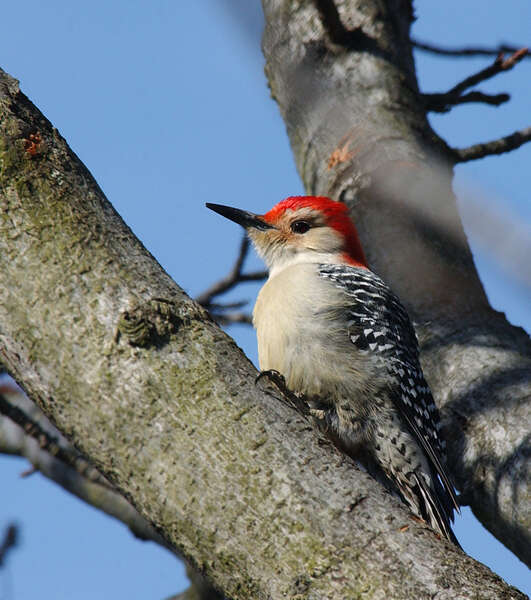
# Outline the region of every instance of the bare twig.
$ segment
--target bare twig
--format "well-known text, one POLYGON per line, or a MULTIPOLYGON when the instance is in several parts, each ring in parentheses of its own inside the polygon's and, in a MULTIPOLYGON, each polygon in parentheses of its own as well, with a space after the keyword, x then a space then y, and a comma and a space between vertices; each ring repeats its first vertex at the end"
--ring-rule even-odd
POLYGON ((208 307, 211 305, 213 298, 224 293, 230 289, 235 285, 241 274, 241 270, 249 249, 249 240, 245 235, 242 239, 238 255, 234 265, 229 274, 211 286, 205 291, 196 297, 196 301, 203 306, 208 307))
POLYGON ((460 95, 464 90, 474 86, 481 82, 491 78, 500 73, 511 69, 527 55, 529 54, 527 47, 523 47, 514 52, 505 60, 503 53, 499 54, 491 65, 466 78, 451 89, 448 93, 450 95, 460 95))
POLYGON ((481 102, 497 106, 509 100, 510 96, 506 94, 489 95, 479 91, 474 91, 463 96, 463 92, 481 82, 491 78, 504 71, 510 70, 525 57, 529 55, 528 48, 520 48, 514 52, 506 59, 502 53, 499 54, 491 65, 466 78, 457 84, 446 93, 426 94, 422 94, 426 104, 426 109, 435 112, 446 112, 456 105, 468 102, 481 102))
MULTIPOLYGON (((501 53, 516 53, 521 46, 517 46, 506 44, 501 44, 497 47, 493 48, 483 47, 458 47, 454 48, 444 47, 438 45, 420 41, 413 38, 412 42, 413 46, 423 51, 444 56, 461 57, 486 56, 497 56, 501 53)), ((531 55, 527 54, 524 58, 529 58, 531 55)))
POLYGON ((531 140, 531 127, 528 127, 512 134, 499 139, 484 143, 474 145, 460 149, 454 149, 454 155, 456 158, 456 163, 461 163, 482 158, 486 156, 500 154, 514 150, 518 148, 525 143, 531 140))
POLYGON ((219 324, 242 323, 251 323, 251 318, 249 314, 237 312, 235 313, 225 313, 224 311, 242 307, 247 303, 244 301, 234 302, 225 304, 213 302, 214 298, 223 294, 234 288, 240 283, 252 281, 261 281, 267 277, 267 271, 260 271, 248 273, 242 273, 242 269, 249 250, 249 240, 245 235, 241 242, 239 252, 235 262, 229 274, 224 277, 215 283, 202 293, 195 298, 197 302, 212 312, 213 317, 219 324))
POLYGON ((236 312, 232 313, 212 313, 212 316, 217 323, 221 325, 226 325, 239 323, 244 324, 252 324, 252 318, 251 314, 243 312, 236 312))
POLYGON ((496 94, 493 95, 478 91, 473 91, 467 94, 450 97, 448 93, 422 94, 426 106, 426 110, 441 113, 448 112, 454 106, 461 104, 475 102, 498 106, 510 99, 510 95, 506 93, 496 94))
POLYGON ((9 550, 16 546, 17 542, 18 533, 18 529, 16 525, 12 523, 7 527, 5 532, 4 537, 0 545, 0 565, 1 567, 4 563, 9 550))
POLYGON ((58 440, 45 431, 37 422, 32 419, 22 410, 18 407, 10 403, 1 391, 13 392, 12 388, 7 384, 0 386, 0 413, 7 417, 22 428, 27 435, 36 439, 39 444, 40 448, 44 450, 76 471, 91 481, 107 487, 111 487, 107 480, 84 458, 79 454, 66 449, 59 445, 58 440))
POLYGON ((220 311, 243 308, 248 302, 248 300, 243 300, 239 301, 225 303, 210 303, 209 306, 211 312, 220 311))

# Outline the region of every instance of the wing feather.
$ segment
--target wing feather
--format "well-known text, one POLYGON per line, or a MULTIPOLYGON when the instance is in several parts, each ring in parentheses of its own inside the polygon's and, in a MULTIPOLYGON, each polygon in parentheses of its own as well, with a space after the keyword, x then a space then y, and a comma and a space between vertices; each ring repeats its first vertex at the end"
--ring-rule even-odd
POLYGON ((444 501, 447 517, 453 521, 453 509, 459 509, 454 486, 443 464, 445 457, 445 442, 439 435, 440 419, 430 390, 424 378, 419 360, 418 340, 408 314, 398 298, 378 276, 366 269, 342 265, 320 265, 319 270, 321 276, 329 280, 352 298, 352 308, 349 315, 349 338, 361 352, 372 353, 382 358, 382 363, 388 370, 392 384, 391 398, 414 438, 418 441, 434 471, 440 479, 445 495, 444 501))

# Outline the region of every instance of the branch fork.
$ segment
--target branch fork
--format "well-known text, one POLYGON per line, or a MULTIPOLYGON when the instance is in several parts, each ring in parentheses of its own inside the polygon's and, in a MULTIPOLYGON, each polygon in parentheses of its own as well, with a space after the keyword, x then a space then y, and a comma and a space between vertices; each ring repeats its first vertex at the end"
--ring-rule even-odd
POLYGON ((435 93, 422 95, 427 110, 429 111, 442 113, 447 112, 456 105, 473 102, 479 102, 491 105, 498 106, 506 102, 510 99, 510 95, 506 93, 496 94, 488 94, 477 90, 464 94, 464 91, 503 72, 511 69, 524 58, 529 55, 528 47, 524 47, 517 50, 511 54, 508 58, 504 58, 504 54, 501 51, 491 65, 468 77, 457 84, 446 93, 435 93))

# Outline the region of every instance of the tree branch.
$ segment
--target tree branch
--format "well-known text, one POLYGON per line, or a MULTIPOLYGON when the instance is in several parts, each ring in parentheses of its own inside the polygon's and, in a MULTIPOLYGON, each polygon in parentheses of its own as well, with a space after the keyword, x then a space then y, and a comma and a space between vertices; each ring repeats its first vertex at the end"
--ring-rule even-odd
POLYGON ((506 93, 496 94, 488 94, 478 91, 474 91, 467 94, 453 96, 448 93, 430 93, 421 95, 425 103, 426 109, 428 111, 442 113, 448 112, 453 107, 461 104, 470 103, 482 103, 494 106, 498 106, 510 100, 510 95, 506 93))
POLYGON ((481 82, 491 78, 504 71, 510 70, 525 57, 529 55, 528 48, 521 48, 516 51, 508 58, 504 59, 503 53, 498 55, 493 64, 466 78, 457 84, 446 93, 426 94, 421 94, 427 110, 437 112, 446 112, 454 106, 467 102, 481 102, 497 106, 509 100, 510 96, 506 94, 491 95, 476 91, 463 95, 465 90, 476 85, 481 82))
MULTIPOLYGON (((0 403, 9 405, 8 413, 16 418, 12 420, 8 417, 0 418, 0 453, 25 457, 32 465, 31 473, 38 472, 88 504, 102 511, 125 524, 136 538, 157 543, 174 554, 175 552, 144 518, 140 516, 136 509, 111 487, 108 481, 99 474, 96 478, 86 469, 79 468, 81 458, 33 402, 23 394, 19 388, 9 383, 4 383, 1 388, 0 403), (55 443, 43 445, 40 441, 43 436, 55 443), (59 442, 61 444, 59 453, 53 451, 59 442), (39 436, 34 435, 35 431, 40 431, 39 436), (70 457, 79 457, 74 462, 70 457), (66 455, 66 461, 60 459, 66 455)), ((204 579, 187 565, 187 574, 192 583, 182 596, 201 600, 220 600, 220 596, 208 586, 204 579)), ((0 567, 2 564, 2 551, 0 547, 0 567)), ((96 471, 92 466, 91 471, 96 471)))
POLYGON ((451 95, 456 95, 461 93, 465 90, 481 82, 491 78, 504 71, 510 70, 527 55, 529 54, 527 47, 523 47, 513 53, 509 58, 505 59, 503 54, 499 54, 493 63, 493 64, 481 70, 474 74, 467 77, 451 89, 448 93, 451 95))
POLYGON ((210 286, 208 289, 195 298, 200 305, 209 310, 215 320, 221 325, 227 325, 237 323, 251 324, 252 320, 251 314, 239 312, 226 312, 226 311, 244 306, 247 302, 241 302, 222 304, 212 302, 215 298, 231 290, 243 282, 260 281, 267 277, 267 271, 260 271, 249 273, 242 273, 244 263, 249 251, 249 240, 246 235, 243 235, 239 251, 235 262, 229 274, 210 286))
POLYGON ((0 387, 0 414, 2 414, 21 427, 26 434, 36 440, 41 450, 49 454, 87 479, 102 486, 111 488, 109 482, 83 457, 70 446, 68 444, 60 445, 59 436, 51 434, 47 431, 38 423, 32 419, 20 408, 12 404, 7 400, 6 393, 12 396, 19 396, 10 384, 2 384, 0 387))
POLYGON ((224 313, 212 313, 212 316, 216 322, 220 325, 242 324, 251 325, 252 323, 252 316, 250 313, 240 312, 226 312, 224 313))
MULTIPOLYGON (((416 39, 412 39, 412 45, 418 49, 427 52, 444 56, 459 57, 490 56, 497 56, 501 53, 508 53, 512 54, 518 51, 523 46, 517 45, 501 44, 495 48, 483 47, 471 47, 467 46, 452 48, 442 46, 422 41, 416 39)), ((530 58, 529 53, 524 58, 530 58)))
POLYGON ((0 184, 2 188, 0 219, 1 360, 41 408, 111 482, 166 539, 231 598, 280 598, 303 594, 309 600, 331 597, 357 597, 361 592, 399 599, 437 594, 441 600, 459 595, 524 598, 491 572, 435 536, 430 530, 410 519, 408 512, 367 475, 327 445, 319 446, 317 433, 281 403, 274 387, 254 384, 255 369, 199 305, 190 300, 169 278, 108 204, 96 183, 56 131, 19 91, 15 82, 4 74, 0 80, 0 184), (40 140, 36 153, 29 155, 25 140, 38 131, 40 140))
POLYGON ((456 163, 460 163, 479 159, 487 156, 500 154, 514 150, 531 140, 531 127, 528 127, 514 133, 499 139, 477 144, 461 149, 454 149, 455 159, 456 163))
POLYGON ((69 492, 89 504, 124 523, 137 538, 153 541, 171 550, 163 539, 153 528, 99 473, 94 477, 94 467, 80 469, 79 465, 89 464, 68 443, 34 403, 13 386, 4 384, 0 398, 4 406, 8 402, 10 415, 16 415, 15 420, 7 417, 0 417, 0 453, 25 457, 32 465, 34 469, 69 492), (40 443, 43 437, 47 440, 55 440, 53 445, 40 443), (60 445, 61 452, 53 452, 60 445), (31 424, 30 428, 25 427, 27 423, 31 424), (33 434, 38 430, 39 436, 33 434), (62 460, 66 455, 66 461, 62 460), (76 460, 71 459, 77 456, 76 460))
POLYGON ((245 234, 242 238, 238 255, 234 264, 229 274, 208 288, 207 290, 196 297, 196 301, 203 306, 208 307, 212 302, 215 297, 228 291, 241 281, 242 274, 241 271, 249 250, 249 241, 245 234))
POLYGON ((7 555, 11 549, 17 545, 18 532, 18 528, 15 524, 11 524, 7 526, 4 535, 4 537, 0 544, 0 568, 4 565, 7 555))

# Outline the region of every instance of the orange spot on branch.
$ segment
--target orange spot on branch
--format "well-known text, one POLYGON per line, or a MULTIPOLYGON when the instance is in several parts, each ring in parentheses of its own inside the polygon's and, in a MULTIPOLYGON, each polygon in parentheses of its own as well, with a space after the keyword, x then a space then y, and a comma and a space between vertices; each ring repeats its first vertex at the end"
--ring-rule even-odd
POLYGON ((39 132, 34 133, 36 134, 31 133, 25 141, 24 146, 26 152, 32 157, 37 155, 41 153, 43 149, 43 141, 39 132))
POLYGON ((330 156, 328 162, 328 169, 330 170, 339 164, 346 162, 354 156, 355 152, 349 151, 350 139, 343 146, 335 149, 330 156))
POLYGON ((342 137, 338 144, 338 146, 331 154, 328 160, 328 169, 330 170, 340 164, 349 161, 361 151, 362 147, 359 145, 350 150, 350 145, 355 137, 360 133, 360 127, 355 127, 342 137))

